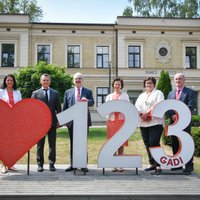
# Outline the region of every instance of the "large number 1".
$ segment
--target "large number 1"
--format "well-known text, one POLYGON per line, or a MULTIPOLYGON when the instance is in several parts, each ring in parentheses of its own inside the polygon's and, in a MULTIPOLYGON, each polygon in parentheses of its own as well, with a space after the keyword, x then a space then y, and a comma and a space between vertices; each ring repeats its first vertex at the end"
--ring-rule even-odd
POLYGON ((111 138, 105 143, 101 150, 99 154, 98 163, 98 167, 104 168, 109 167, 133 167, 138 168, 142 166, 141 160, 141 156, 139 155, 130 155, 114 156, 115 153, 122 144, 130 137, 137 127, 138 123, 138 117, 139 119, 137 108, 130 103, 125 101, 110 101, 103 104, 97 109, 100 115, 103 117, 113 112, 118 112, 122 113, 125 117, 125 122, 122 128, 111 138))
POLYGON ((88 129, 87 125, 88 119, 87 121, 88 115, 88 107, 87 102, 78 102, 78 103, 66 110, 56 115, 60 125, 63 125, 73 120, 73 162, 72 164, 74 168, 86 168, 87 166, 87 129, 88 129))

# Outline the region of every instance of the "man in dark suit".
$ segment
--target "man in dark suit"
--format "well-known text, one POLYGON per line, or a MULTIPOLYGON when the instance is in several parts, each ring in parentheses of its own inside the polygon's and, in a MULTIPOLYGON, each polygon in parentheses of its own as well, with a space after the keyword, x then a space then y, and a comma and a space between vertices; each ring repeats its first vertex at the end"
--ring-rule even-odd
MULTIPOLYGON (((49 170, 51 171, 55 171, 56 169, 54 165, 56 160, 56 129, 58 126, 58 124, 56 116, 57 113, 61 112, 61 107, 60 98, 58 92, 54 90, 49 87, 51 82, 51 80, 50 75, 46 74, 43 74, 40 78, 41 88, 37 90, 32 93, 32 98, 40 100, 47 104, 51 112, 52 118, 52 125, 50 129, 47 134, 48 135, 49 149, 49 170)), ((37 156, 38 172, 42 172, 43 171, 44 157, 44 151, 45 137, 43 137, 37 144, 37 156)))
MULTIPOLYGON (((185 77, 184 74, 180 73, 177 73, 174 78, 174 79, 176 85, 176 89, 170 92, 168 96, 168 99, 174 99, 179 100, 186 104, 190 110, 191 111, 193 111, 195 106, 195 92, 191 89, 187 87, 184 86, 185 81, 185 77)), ((174 156, 177 153, 179 149, 179 142, 177 137, 176 136, 172 136, 172 148, 174 156)), ((193 156, 190 161, 185 165, 185 169, 183 171, 184 174, 192 174, 190 173, 194 170, 193 161, 193 156)), ((176 113, 173 111, 171 110, 167 113, 169 114, 171 123, 174 123, 176 120, 176 113)), ((184 131, 190 134, 191 134, 191 122, 186 129, 184 131)), ((181 167, 182 168, 177 168, 171 170, 178 170, 183 168, 181 167)))
MULTIPOLYGON (((64 103, 63 110, 65 110, 69 108, 79 101, 81 101, 88 102, 88 106, 92 106, 94 105, 93 94, 92 96, 92 91, 84 87, 83 86, 83 77, 81 73, 77 73, 73 75, 73 80, 75 87, 65 91, 64 98, 64 103)), ((72 163, 73 163, 73 159, 72 161, 73 155, 73 121, 72 121, 68 123, 67 124, 70 140, 70 166, 64 171, 68 172, 74 170, 72 163)), ((88 108, 88 129, 90 125, 91 127, 91 116, 88 108)), ((88 172, 88 170, 89 169, 85 168, 80 169, 84 172, 88 172)))

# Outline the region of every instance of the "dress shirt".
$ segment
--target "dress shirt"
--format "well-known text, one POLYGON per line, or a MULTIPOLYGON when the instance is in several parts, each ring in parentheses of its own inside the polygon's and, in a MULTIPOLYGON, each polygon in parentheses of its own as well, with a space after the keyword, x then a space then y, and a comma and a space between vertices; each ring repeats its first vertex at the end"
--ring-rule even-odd
MULTIPOLYGON (((79 88, 75 87, 75 103, 77 103, 77 99, 78 89, 79 88)), ((80 89, 80 98, 81 96, 82 90, 82 86, 80 89)))
POLYGON ((45 89, 42 87, 44 93, 44 97, 46 94, 45 90, 47 90, 48 100, 49 102, 50 96, 50 88, 46 89, 45 89))
MULTIPOLYGON (((154 106, 159 102, 163 100, 164 100, 164 96, 162 92, 159 90, 153 89, 153 90, 149 95, 146 91, 139 95, 138 99, 136 101, 135 105, 138 110, 138 112, 143 112, 145 113, 153 109, 154 106)), ((163 119, 159 118, 156 118, 152 117, 152 120, 147 122, 142 120, 143 119, 139 118, 139 122, 138 126, 141 127, 148 127, 160 124, 163 124, 163 119)))

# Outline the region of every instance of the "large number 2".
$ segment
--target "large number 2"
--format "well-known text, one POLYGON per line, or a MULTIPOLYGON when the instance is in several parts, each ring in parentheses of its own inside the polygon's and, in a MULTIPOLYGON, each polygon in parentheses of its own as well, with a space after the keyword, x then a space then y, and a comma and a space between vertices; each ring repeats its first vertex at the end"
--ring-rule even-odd
POLYGON ((175 100, 166 100, 157 104, 152 113, 152 116, 162 118, 167 110, 174 110, 177 112, 178 116, 178 120, 167 128, 166 136, 173 136, 171 135, 178 137, 179 141, 179 150, 175 155, 171 156, 166 155, 164 152, 162 147, 156 147, 150 148, 151 153, 154 159, 161 165, 168 168, 174 168, 179 167, 184 165, 190 160, 193 155, 194 151, 194 142, 191 136, 186 132, 184 130, 189 124, 191 120, 191 113, 189 109, 183 102, 175 100))
POLYGON ((130 155, 114 156, 115 153, 126 140, 129 139, 133 132, 137 128, 139 115, 138 117, 138 112, 135 106, 134 107, 131 103, 124 101, 110 101, 103 104, 97 109, 100 115, 103 117, 113 112, 118 112, 122 113, 125 117, 125 122, 122 128, 111 138, 105 143, 101 150, 99 154, 98 161, 98 167, 104 168, 109 167, 133 167, 138 168, 142 166, 141 157, 140 155, 130 155))

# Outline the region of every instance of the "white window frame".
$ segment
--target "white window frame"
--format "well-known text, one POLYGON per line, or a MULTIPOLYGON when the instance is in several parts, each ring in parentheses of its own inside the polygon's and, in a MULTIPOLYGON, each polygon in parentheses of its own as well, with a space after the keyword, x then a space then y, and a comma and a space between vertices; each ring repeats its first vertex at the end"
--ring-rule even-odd
POLYGON ((144 49, 143 45, 144 46, 143 42, 127 42, 126 45, 126 62, 125 60, 126 64, 125 62, 126 68, 135 69, 139 69, 144 67, 144 58, 143 47, 144 49), (130 68, 129 65, 128 61, 129 57, 128 47, 130 46, 140 46, 140 49, 141 53, 140 51, 141 61, 141 66, 138 68, 130 68))
POLYGON ((0 67, 3 67, 1 66, 2 56, 2 44, 14 44, 14 52, 15 50, 14 55, 14 67, 17 67, 17 41, 16 40, 10 41, 12 40, 0 40, 0 67))
MULTIPOLYGON (((98 46, 102 46, 106 47, 107 45, 109 48, 109 60, 107 61, 111 61, 111 64, 112 62, 112 57, 111 56, 112 50, 111 49, 112 45, 102 44, 98 44, 94 46, 94 68, 99 69, 109 69, 107 68, 98 68, 97 65, 96 59, 97 61, 96 57, 97 59, 97 48, 98 46)), ((112 64, 111 65, 112 68, 112 64)))
POLYGON ((67 69, 77 69, 75 68, 67 68, 68 64, 68 59, 67 54, 68 56, 67 52, 68 46, 80 46, 80 68, 82 68, 82 44, 78 44, 74 43, 71 44, 71 43, 67 44, 65 46, 65 64, 67 69))
POLYGON ((50 43, 36 43, 35 46, 35 64, 37 64, 37 52, 38 54, 37 50, 37 46, 40 45, 49 45, 50 47, 50 64, 52 64, 52 44, 50 43))
MULTIPOLYGON (((95 89, 96 95, 96 102, 95 100, 96 104, 96 107, 98 107, 98 93, 97 89, 100 88, 102 88, 100 89, 104 88, 108 89, 108 94, 106 96, 109 94, 109 87, 107 86, 96 86, 96 91, 95 89)), ((101 105, 102 105, 102 104, 101 103, 101 105)))
POLYGON ((191 68, 187 68, 187 66, 185 60, 186 51, 186 47, 196 47, 197 49, 197 69, 200 69, 200 43, 183 43, 183 68, 188 70, 191 68))

